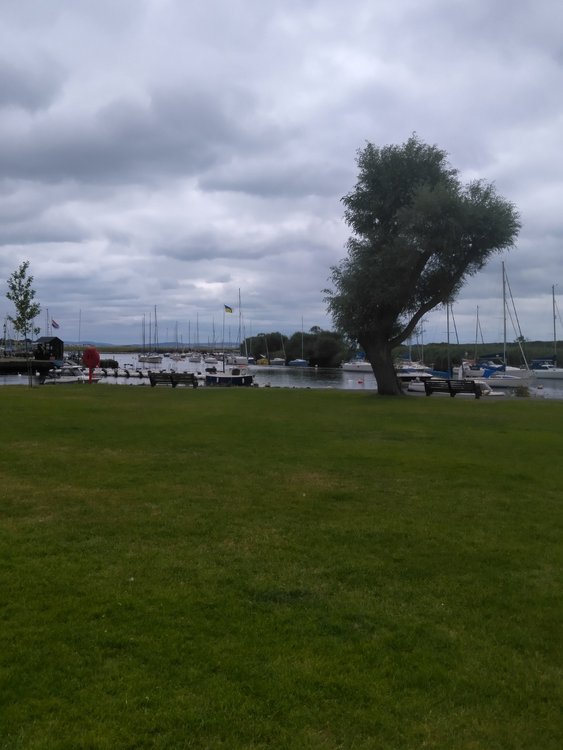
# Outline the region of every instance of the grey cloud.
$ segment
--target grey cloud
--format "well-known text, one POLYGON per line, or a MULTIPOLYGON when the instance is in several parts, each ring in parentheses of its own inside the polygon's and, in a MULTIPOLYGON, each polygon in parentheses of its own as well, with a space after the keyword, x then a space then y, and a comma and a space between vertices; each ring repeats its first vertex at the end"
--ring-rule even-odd
POLYGON ((43 56, 42 59, 36 59, 33 65, 26 63, 17 64, 4 58, 0 58, 0 108, 21 108, 32 113, 49 106, 60 93, 63 82, 63 76, 60 66, 54 61, 43 56))
POLYGON ((70 180, 95 183, 124 184, 139 182, 157 183, 165 179, 203 172, 235 152, 247 152, 252 148, 264 148, 266 134, 248 113, 250 105, 246 94, 219 96, 206 92, 168 88, 150 92, 144 100, 116 99, 93 113, 48 113, 29 122, 27 130, 6 133, 10 148, 0 153, 0 167, 4 173, 13 177, 51 181, 70 180))
MULTIPOLYGON (((514 201, 522 213, 523 227, 518 246, 505 256, 511 283, 533 325, 543 328, 543 303, 561 271, 563 138, 561 4, 553 0, 538 3, 432 0, 385 4, 356 0, 346 7, 334 0, 286 0, 202 3, 100 0, 92 5, 63 0, 43 3, 21 0, 5 8, 0 73, 0 270, 6 278, 20 260, 29 258, 43 301, 76 322, 79 310, 97 339, 139 339, 141 314, 157 303, 162 320, 210 318, 242 288, 243 304, 259 327, 296 331, 303 313, 306 325, 330 325, 322 299, 331 266, 344 256, 348 228, 343 224, 341 198, 356 182, 355 152, 368 140, 378 145, 403 142, 412 132, 446 150, 465 179, 480 178, 495 182, 501 194, 514 201)), ((477 303, 495 324, 501 297, 499 256, 464 288, 457 305, 471 340, 477 303)))
POLYGON ((294 158, 289 162, 279 153, 276 158, 267 155, 259 161, 252 159, 245 161, 237 160, 236 164, 227 166, 221 165, 205 173, 199 181, 200 188, 207 191, 229 191, 240 192, 265 198, 288 197, 299 197, 311 195, 331 196, 343 186, 348 176, 347 170, 337 163, 327 163, 327 160, 316 163, 305 154, 302 159, 294 158))

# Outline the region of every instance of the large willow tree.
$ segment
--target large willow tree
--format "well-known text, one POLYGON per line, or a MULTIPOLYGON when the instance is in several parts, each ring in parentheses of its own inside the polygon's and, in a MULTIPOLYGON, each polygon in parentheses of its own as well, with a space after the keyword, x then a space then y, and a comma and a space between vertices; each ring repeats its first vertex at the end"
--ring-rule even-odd
POLYGON ((520 228, 519 215, 513 204, 498 196, 493 185, 475 180, 463 186, 458 177, 458 172, 449 165, 446 152, 422 142, 414 134, 406 143, 379 148, 369 142, 358 154, 359 177, 355 189, 343 198, 345 220, 353 232, 347 243, 348 255, 336 266, 331 268, 333 289, 326 290, 328 307, 337 328, 360 344, 373 368, 380 395, 397 395, 401 393, 394 367, 392 350, 408 338, 424 315, 434 308, 452 300, 467 279, 481 269, 492 254, 512 246, 520 228))

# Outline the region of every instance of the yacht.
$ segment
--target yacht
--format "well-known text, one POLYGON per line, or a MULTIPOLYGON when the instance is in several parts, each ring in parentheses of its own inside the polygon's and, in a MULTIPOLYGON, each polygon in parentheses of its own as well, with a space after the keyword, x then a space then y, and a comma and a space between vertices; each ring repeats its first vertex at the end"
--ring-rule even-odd
POLYGON ((358 358, 341 364, 341 368, 343 371, 354 372, 373 372, 370 362, 364 359, 360 359, 358 358))

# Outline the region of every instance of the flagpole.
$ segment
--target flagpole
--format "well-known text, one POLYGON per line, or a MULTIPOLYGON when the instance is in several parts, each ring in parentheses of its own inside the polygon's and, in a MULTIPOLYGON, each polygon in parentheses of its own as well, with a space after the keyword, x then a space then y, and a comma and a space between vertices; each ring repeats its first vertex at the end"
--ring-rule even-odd
POLYGON ((225 308, 223 305, 222 333, 222 352, 223 368, 223 372, 225 372, 225 308))

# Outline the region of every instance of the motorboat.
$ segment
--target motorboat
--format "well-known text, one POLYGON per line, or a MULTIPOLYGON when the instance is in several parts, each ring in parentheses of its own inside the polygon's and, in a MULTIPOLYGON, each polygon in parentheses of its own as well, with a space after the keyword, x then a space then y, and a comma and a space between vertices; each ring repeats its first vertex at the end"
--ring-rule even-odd
POLYGON ((555 356, 550 357, 546 357, 532 360, 531 367, 536 378, 541 379, 563 379, 563 368, 557 366, 555 356))
POLYGON ((310 363, 306 360, 301 358, 297 358, 292 360, 288 362, 288 366, 295 367, 308 367, 310 363))
POLYGON ((230 365, 239 366, 245 366, 249 364, 248 357, 243 355, 229 355, 226 359, 226 363, 230 365))
POLYGON ((44 385, 67 384, 75 383, 96 382, 100 381, 100 376, 93 373, 91 381, 88 373, 83 370, 79 365, 68 363, 64 363, 62 366, 53 368, 40 378, 40 384, 44 385))
POLYGON ((417 381, 421 382, 431 377, 435 374, 431 367, 426 366, 424 363, 417 361, 413 361, 409 359, 402 359, 395 362, 395 370, 398 380, 402 383, 407 383, 413 381, 417 381))
POLYGON ((214 367, 205 369, 205 382, 206 386, 220 386, 224 387, 243 386, 252 386, 254 381, 254 375, 245 367, 239 367, 237 366, 228 368, 224 371, 219 371, 214 367))
POLYGON ((158 364, 162 363, 162 355, 155 353, 149 354, 141 354, 137 357, 139 362, 154 364, 158 364))
POLYGON ((341 364, 341 368, 343 371, 354 372, 373 372, 372 367, 370 362, 364 359, 360 359, 358 358, 341 364))

